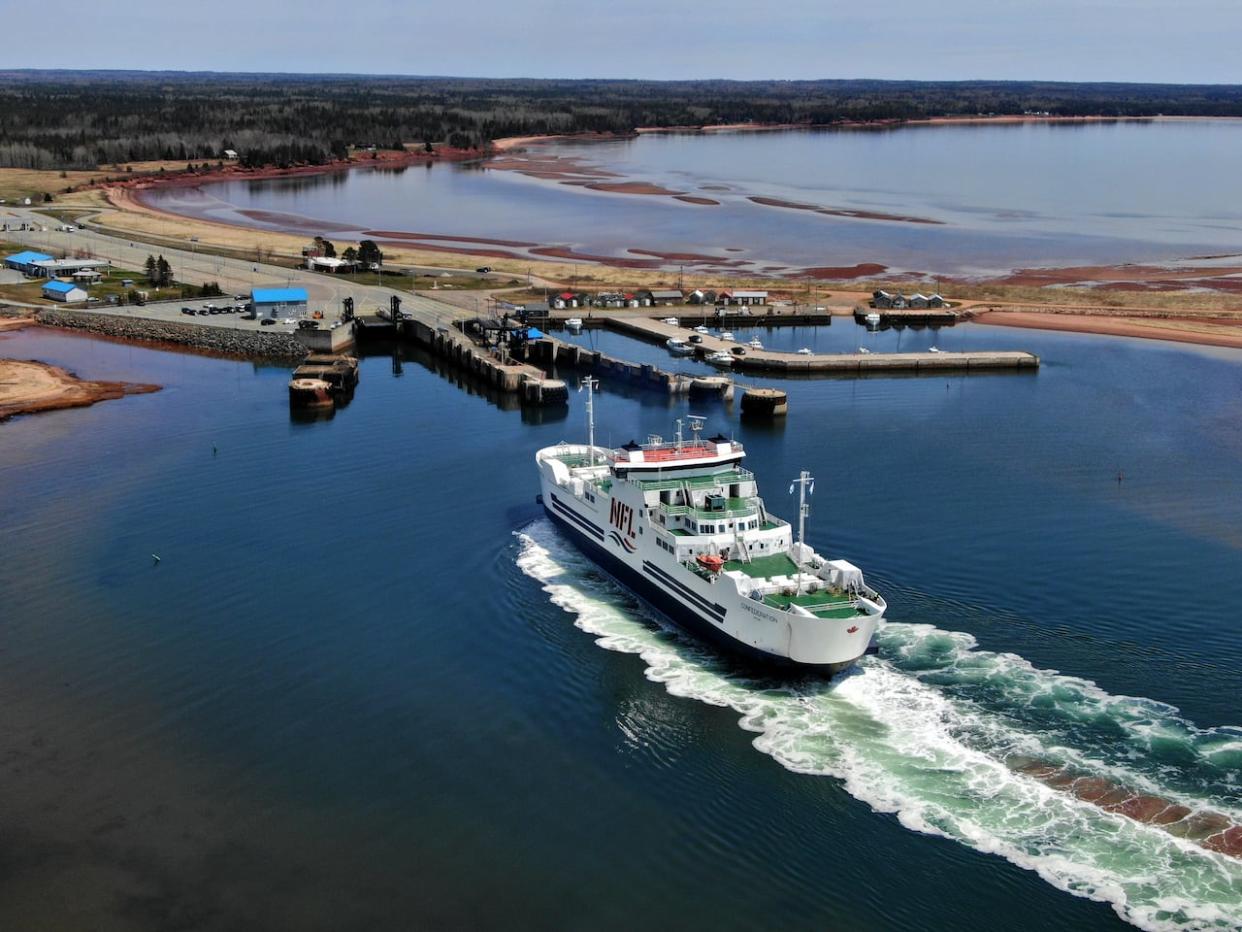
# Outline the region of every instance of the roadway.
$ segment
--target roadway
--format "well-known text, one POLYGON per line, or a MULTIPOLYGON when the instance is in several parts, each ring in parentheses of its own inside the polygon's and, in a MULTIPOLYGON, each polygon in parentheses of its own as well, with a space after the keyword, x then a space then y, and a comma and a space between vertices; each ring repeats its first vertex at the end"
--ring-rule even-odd
MULTIPOLYGON (((160 247, 79 226, 72 233, 55 229, 61 222, 29 208, 0 207, 0 221, 10 227, 0 238, 37 251, 72 256, 79 250, 126 269, 143 270, 147 255, 164 255, 177 281, 198 285, 216 281, 229 296, 265 287, 303 287, 308 291, 310 311, 322 310, 326 321, 338 319, 345 297, 354 298, 356 315, 371 315, 390 306, 392 296, 400 296, 403 311, 438 326, 452 319, 474 316, 468 309, 441 302, 424 295, 356 281, 347 276, 328 275, 167 246, 160 247), (23 223, 33 226, 33 230, 19 231, 12 228, 23 223)), ((91 311, 165 319, 165 305, 121 308, 98 304, 91 311)), ((180 315, 180 304, 169 312, 177 319, 196 323, 224 325, 226 321, 211 317, 180 315)), ((234 317, 226 318, 229 326, 245 324, 234 317)), ((226 303, 226 299, 216 298, 218 304, 226 303)))

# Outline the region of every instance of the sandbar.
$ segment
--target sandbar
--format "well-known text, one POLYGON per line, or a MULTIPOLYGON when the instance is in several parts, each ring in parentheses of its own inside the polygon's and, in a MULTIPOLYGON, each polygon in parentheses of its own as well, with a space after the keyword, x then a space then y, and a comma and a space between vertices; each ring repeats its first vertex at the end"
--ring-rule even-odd
POLYGON ((126 395, 155 392, 161 388, 157 385, 85 380, 79 379, 65 369, 34 360, 0 359, 0 422, 16 415, 92 405, 100 401, 117 399, 126 395))

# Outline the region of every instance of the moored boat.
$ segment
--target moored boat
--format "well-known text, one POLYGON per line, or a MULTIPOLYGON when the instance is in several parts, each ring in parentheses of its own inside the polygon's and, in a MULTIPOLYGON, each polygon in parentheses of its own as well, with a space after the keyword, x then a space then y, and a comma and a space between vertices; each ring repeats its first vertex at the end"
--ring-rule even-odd
POLYGON ((686 356, 691 355, 694 351, 693 347, 684 341, 678 338, 671 338, 665 342, 666 349, 674 356, 686 356))
POLYGON ((732 366, 735 358, 732 354, 722 351, 717 351, 708 354, 705 358, 706 362, 711 365, 724 368, 732 366))

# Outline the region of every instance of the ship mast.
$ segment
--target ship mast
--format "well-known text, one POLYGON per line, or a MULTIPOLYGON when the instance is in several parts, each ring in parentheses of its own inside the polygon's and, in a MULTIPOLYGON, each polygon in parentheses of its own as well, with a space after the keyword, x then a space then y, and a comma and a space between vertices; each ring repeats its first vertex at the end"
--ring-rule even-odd
POLYGON ((812 495, 814 488, 814 478, 807 470, 801 470, 799 476, 790 487, 791 494, 795 483, 799 486, 798 558, 797 565, 799 570, 796 591, 799 596, 801 593, 801 559, 804 548, 805 521, 810 512, 810 506, 807 500, 808 484, 812 495))
POLYGON ((599 383, 597 379, 588 376, 581 379, 579 389, 580 393, 584 387, 587 391, 586 410, 588 425, 589 466, 593 467, 595 463, 594 459, 595 453, 593 403, 593 394, 599 383))

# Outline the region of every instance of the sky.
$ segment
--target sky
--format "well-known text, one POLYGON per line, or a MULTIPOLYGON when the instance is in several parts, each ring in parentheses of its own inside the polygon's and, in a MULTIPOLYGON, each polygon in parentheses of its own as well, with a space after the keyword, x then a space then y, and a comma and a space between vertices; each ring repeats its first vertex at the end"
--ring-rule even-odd
POLYGON ((757 79, 868 78, 943 80, 974 79, 1242 83, 1235 42, 1242 31, 1242 2, 1231 0, 483 0, 368 0, 360 6, 267 0, 211 0, 207 2, 128 0, 121 6, 72 0, 59 8, 75 39, 67 43, 6 41, 3 67, 304 72, 522 77, 709 78, 757 79))

